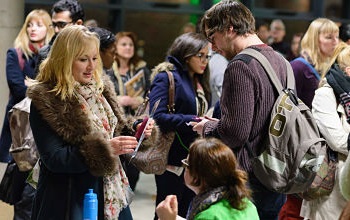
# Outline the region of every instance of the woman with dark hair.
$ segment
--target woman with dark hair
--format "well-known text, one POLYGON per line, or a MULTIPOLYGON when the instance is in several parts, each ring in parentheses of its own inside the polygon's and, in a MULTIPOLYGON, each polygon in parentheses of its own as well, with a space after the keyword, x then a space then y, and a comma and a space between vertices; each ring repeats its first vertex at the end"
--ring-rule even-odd
POLYGON ((350 23, 346 23, 342 24, 339 28, 339 38, 344 42, 348 44, 350 44, 350 23))
POLYGON ((162 63, 157 66, 151 76, 152 81, 150 93, 150 109, 152 109, 156 101, 160 99, 160 103, 153 117, 162 131, 167 132, 172 131, 176 133, 175 137, 169 152, 167 170, 161 175, 155 175, 157 191, 156 205, 165 199, 167 195, 175 194, 179 202, 179 215, 185 217, 189 204, 194 195, 192 191, 186 187, 183 181, 183 169, 181 166, 181 160, 187 156, 190 144, 198 137, 196 132, 192 131, 192 126, 187 125, 190 122, 196 120, 197 117, 202 116, 207 112, 211 96, 209 81, 208 63, 209 57, 208 42, 203 35, 196 33, 188 33, 178 36, 171 46, 168 52, 167 62, 162 63), (175 91, 175 108, 173 113, 169 115, 168 104, 168 96, 169 81, 166 71, 171 71, 174 77, 175 91))
MULTIPOLYGON (((235 156, 232 150, 218 139, 214 138, 206 139, 202 138, 197 140, 191 145, 188 157, 182 161, 185 170, 184 179, 187 186, 196 193, 188 212, 186 219, 190 220, 211 219, 221 220, 248 219, 252 220, 259 219, 256 207, 250 200, 250 190, 245 186, 248 178, 246 173, 238 168, 238 164, 235 156)), ((159 204, 156 210, 160 220, 175 220, 177 213, 177 201, 176 196, 172 195, 167 197, 164 201, 159 204)))
POLYGON ((88 27, 88 29, 92 32, 96 32, 99 37, 100 41, 100 45, 99 49, 103 67, 103 71, 113 80, 114 74, 113 68, 112 67, 114 62, 115 56, 116 47, 115 46, 115 36, 113 33, 106 29, 98 27, 88 27))

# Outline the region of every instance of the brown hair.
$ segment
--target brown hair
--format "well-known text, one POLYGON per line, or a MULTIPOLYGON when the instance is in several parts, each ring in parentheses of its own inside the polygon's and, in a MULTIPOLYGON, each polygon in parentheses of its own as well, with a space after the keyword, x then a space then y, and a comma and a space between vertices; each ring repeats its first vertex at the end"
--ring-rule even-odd
POLYGON ((200 138, 193 142, 190 147, 188 161, 189 165, 188 170, 193 178, 192 186, 201 186, 201 191, 222 186, 226 186, 228 190, 224 198, 227 199, 233 208, 241 210, 245 208, 244 198, 250 198, 250 190, 245 186, 248 178, 246 173, 238 168, 237 160, 233 152, 229 147, 219 140, 215 138, 200 138))
POLYGON ((206 12, 203 17, 201 21, 201 30, 204 35, 209 39, 211 35, 215 32, 222 32, 227 29, 228 29, 232 26, 234 31, 239 35, 243 35, 248 33, 253 34, 255 33, 255 21, 254 17, 249 9, 241 3, 237 1, 231 0, 223 0, 213 6, 208 10, 206 12))
MULTIPOLYGON (((138 62, 142 59, 137 55, 137 37, 135 33, 131 32, 118 32, 115 36, 115 44, 123 37, 129 37, 132 41, 134 45, 134 56, 130 59, 129 64, 129 65, 134 64, 132 65, 137 66, 138 62)), ((116 62, 120 65, 118 58, 119 58, 119 55, 117 53, 116 58, 116 62)))

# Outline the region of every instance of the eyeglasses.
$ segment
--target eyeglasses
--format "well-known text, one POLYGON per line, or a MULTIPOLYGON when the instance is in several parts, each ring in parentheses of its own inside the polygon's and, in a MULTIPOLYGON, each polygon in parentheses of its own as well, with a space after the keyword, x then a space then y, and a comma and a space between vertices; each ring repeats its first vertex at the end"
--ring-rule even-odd
POLYGON ((189 167, 188 160, 187 158, 183 159, 182 158, 181 162, 184 168, 188 168, 189 167))
POLYGON ((201 62, 208 62, 210 60, 211 56, 212 55, 206 55, 202 53, 197 53, 199 54, 193 55, 199 58, 201 62))
POLYGON ((213 35, 215 34, 216 30, 212 29, 211 30, 207 30, 206 32, 207 40, 211 43, 213 43, 213 35))
POLYGON ((52 24, 50 25, 53 29, 54 28, 58 27, 60 29, 64 28, 67 24, 74 23, 72 22, 64 22, 60 21, 58 22, 52 22, 52 24))

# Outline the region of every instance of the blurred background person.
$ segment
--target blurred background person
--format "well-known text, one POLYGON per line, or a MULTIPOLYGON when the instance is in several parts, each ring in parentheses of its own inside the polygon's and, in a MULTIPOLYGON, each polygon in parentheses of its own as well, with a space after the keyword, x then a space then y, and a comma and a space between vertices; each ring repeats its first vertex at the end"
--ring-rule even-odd
POLYGON ((341 40, 346 43, 349 44, 350 44, 350 23, 343 23, 339 28, 339 36, 340 40, 341 40))
POLYGON ((84 23, 84 26, 89 27, 98 27, 98 22, 94 19, 88 19, 90 20, 86 20, 84 23))
POLYGON ((38 63, 36 67, 36 72, 40 71, 39 70, 39 66, 41 63, 47 56, 55 39, 57 35, 62 29, 66 27, 74 24, 78 25, 82 25, 84 20, 85 13, 80 3, 76 0, 60 0, 56 2, 52 5, 51 13, 52 27, 55 33, 55 34, 47 45, 40 49, 39 54, 38 63))
POLYGON ((210 58, 208 66, 209 66, 210 78, 211 95, 212 99, 211 101, 212 105, 214 105, 220 100, 222 89, 222 85, 225 71, 228 64, 228 60, 223 56, 222 55, 211 50, 211 58, 210 58))
POLYGON ((196 31, 196 25, 192 24, 194 23, 189 22, 185 24, 182 28, 181 34, 186 33, 192 33, 190 32, 195 33, 196 31))
POLYGON ((287 42, 285 40, 286 31, 285 26, 282 20, 280 19, 275 19, 271 22, 270 27, 270 33, 271 39, 270 46, 275 50, 279 52, 285 57, 289 53, 290 49, 290 44, 287 42))
POLYGON ((102 62, 103 68, 104 73, 108 75, 111 78, 115 77, 114 76, 114 72, 112 67, 115 59, 115 53, 116 49, 115 44, 115 35, 110 31, 106 29, 99 27, 94 27, 88 26, 89 31, 94 32, 98 34, 100 42, 100 46, 99 50, 102 62))
MULTIPOLYGON (((51 18, 47 11, 41 9, 37 9, 32 11, 27 15, 24 23, 14 42, 14 48, 10 48, 7 52, 6 63, 6 77, 10 93, 0 138, 0 161, 7 163, 12 159, 9 153, 9 149, 12 142, 8 115, 8 111, 16 104, 23 100, 26 96, 26 92, 27 88, 30 84, 30 79, 34 79, 36 76, 35 68, 38 60, 38 50, 49 42, 54 33, 53 29, 50 27, 51 23, 51 18)), ((16 173, 14 181, 13 198, 18 201, 14 204, 14 219, 30 219, 32 202, 34 194, 34 189, 28 184, 25 181, 30 171, 25 172, 21 172, 16 168, 17 175, 16 173)))
POLYGON ((256 32, 259 38, 266 44, 268 44, 268 43, 270 36, 269 23, 264 20, 260 19, 257 19, 255 25, 256 32))
POLYGON ((150 86, 149 75, 150 77, 150 71, 147 66, 147 63, 138 56, 136 52, 137 50, 137 37, 135 33, 131 32, 119 32, 115 35, 116 39, 115 43, 116 47, 116 54, 115 63, 113 67, 115 75, 113 80, 118 96, 118 100, 120 104, 124 109, 127 114, 133 115, 138 106, 143 102, 143 99, 150 86), (132 94, 128 94, 125 85, 129 80, 137 74, 143 72, 143 75, 140 79, 140 87, 142 87, 142 93, 132 97, 132 94))
MULTIPOLYGON (((127 115, 134 115, 138 107, 142 104, 150 86, 150 72, 146 62, 139 57, 137 53, 137 37, 135 33, 131 32, 122 32, 118 32, 115 36, 115 61, 113 65, 113 71, 106 71, 114 84, 116 92, 118 96, 118 102, 124 110, 127 115)), ((139 178, 139 170, 129 162, 123 161, 123 164, 130 183, 131 188, 135 190, 137 182, 139 178)))
POLYGON ((291 48, 289 52, 286 56, 286 59, 289 61, 291 61, 300 56, 300 43, 303 36, 303 33, 296 33, 294 34, 293 34, 291 42, 291 48))

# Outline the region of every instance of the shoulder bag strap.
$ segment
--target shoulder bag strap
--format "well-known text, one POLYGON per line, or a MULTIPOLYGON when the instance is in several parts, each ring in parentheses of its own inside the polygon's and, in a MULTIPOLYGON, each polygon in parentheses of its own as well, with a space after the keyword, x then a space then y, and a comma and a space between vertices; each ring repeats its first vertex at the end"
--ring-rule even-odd
POLYGON ((173 74, 171 71, 167 70, 166 71, 168 75, 169 83, 169 96, 168 109, 170 113, 174 113, 175 111, 175 86, 173 74))
POLYGON ((23 54, 22 50, 19 48, 15 48, 16 50, 17 55, 19 64, 21 70, 23 71, 25 63, 25 61, 22 56, 23 54))
MULTIPOLYGON (((256 50, 255 50, 251 48, 247 48, 243 50, 240 54, 246 54, 253 57, 259 61, 265 70, 267 72, 270 79, 279 93, 282 93, 284 88, 283 87, 274 70, 269 62, 265 56, 256 50)), ((287 88, 292 89, 296 88, 295 87, 295 81, 293 71, 288 61, 283 58, 286 64, 287 70, 287 88)))
MULTIPOLYGON (((169 95, 168 99, 169 99, 167 107, 168 107, 169 113, 174 113, 175 111, 175 89, 174 78, 172 72, 168 70, 166 70, 167 76, 168 74, 169 86, 169 95)), ((149 99, 148 94, 149 96, 150 91, 148 91, 146 96, 142 104, 137 110, 135 116, 139 116, 144 113, 149 103, 149 99)))

